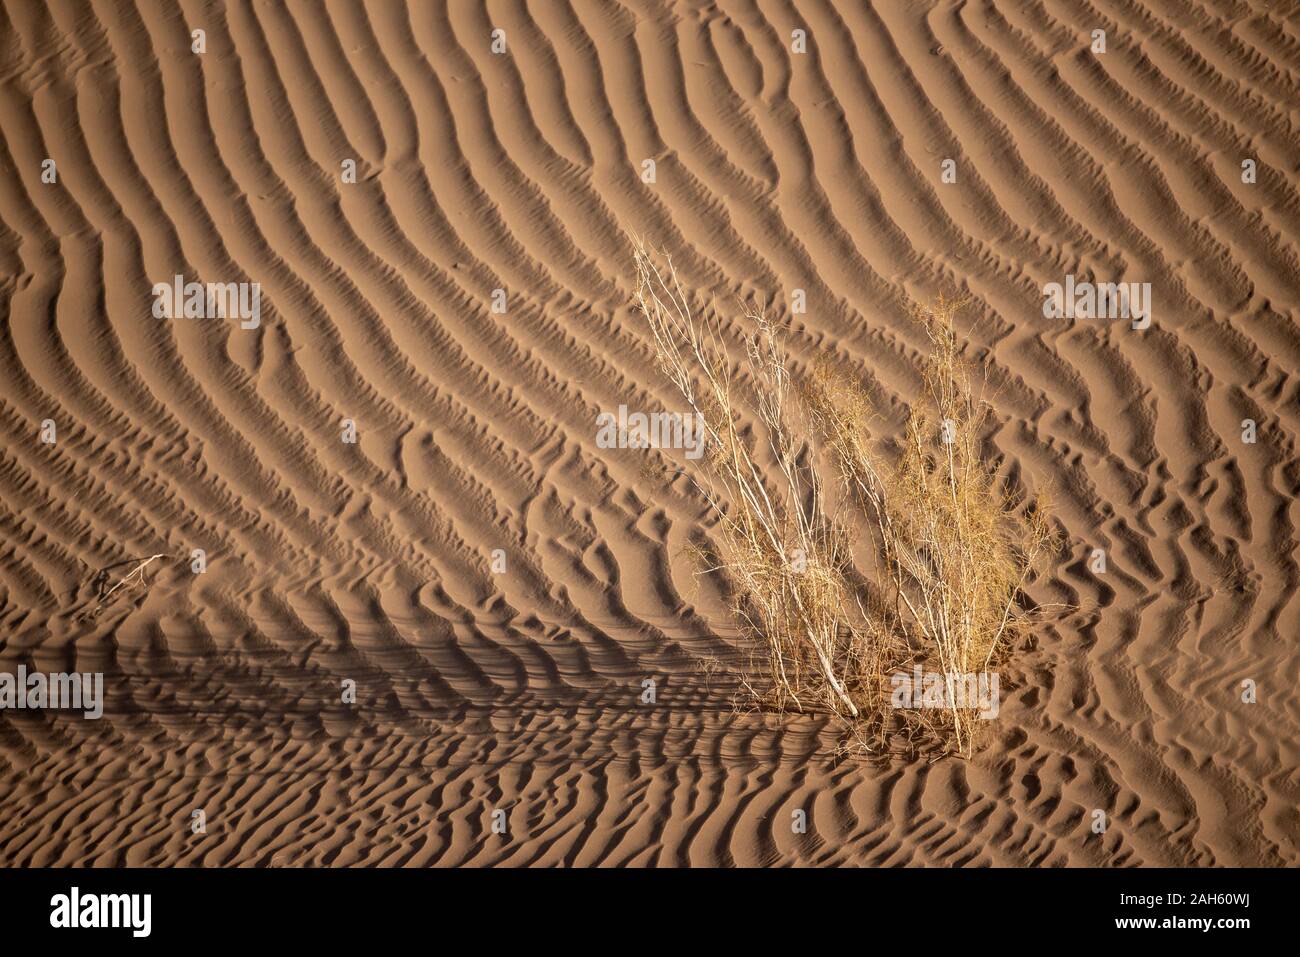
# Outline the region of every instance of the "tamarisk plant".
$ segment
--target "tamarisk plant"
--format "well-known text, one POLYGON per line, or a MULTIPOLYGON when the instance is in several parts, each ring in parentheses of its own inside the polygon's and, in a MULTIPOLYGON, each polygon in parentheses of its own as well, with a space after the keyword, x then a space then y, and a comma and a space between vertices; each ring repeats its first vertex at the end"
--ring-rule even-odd
POLYGON ((821 370, 796 387, 778 331, 762 313, 747 310, 742 360, 733 363, 717 326, 696 315, 669 257, 657 257, 638 243, 636 301, 651 332, 660 368, 704 424, 707 450, 694 481, 716 521, 720 557, 703 570, 724 572, 733 588, 733 613, 764 649, 766 679, 761 690, 745 681, 756 697, 780 710, 830 710, 850 728, 859 746, 873 749, 891 725, 921 725, 948 735, 956 751, 968 756, 973 749, 975 712, 954 702, 945 719, 889 712, 889 674, 912 661, 925 661, 950 677, 986 669, 1028 620, 1018 601, 1036 559, 1053 544, 1043 510, 1017 506, 980 455, 988 406, 974 397, 968 370, 960 356, 951 316, 961 304, 943 300, 922 316, 932 349, 925 364, 924 401, 914 407, 897 461, 877 456, 868 440, 869 399, 861 387, 821 370), (854 566, 851 545, 864 527, 877 563, 873 595, 854 566), (838 470, 839 496, 829 494, 817 464, 828 457, 838 470), (753 435, 742 426, 746 409, 758 420, 753 435))
POLYGON ((726 571, 733 590, 735 615, 765 642, 775 706, 809 710, 817 703, 850 721, 862 715, 851 691, 861 638, 846 613, 852 593, 847 573, 851 564, 846 531, 828 514, 822 478, 810 464, 794 423, 797 408, 784 350, 773 326, 760 314, 747 315, 754 331, 744 341, 744 360, 735 369, 716 328, 695 315, 670 259, 659 265, 643 245, 637 249, 637 300, 654 339, 659 366, 704 423, 706 443, 702 475, 692 478, 717 520, 722 562, 708 569, 726 571), (757 416, 764 436, 753 439, 742 432, 741 409, 746 399, 757 416), (771 460, 771 469, 762 461, 762 452, 771 460))
MULTIPOLYGON (((1038 561, 1058 546, 1044 503, 1023 501, 1004 489, 981 452, 991 407, 975 395, 969 366, 961 357, 953 318, 965 301, 942 298, 919 314, 931 347, 923 365, 923 400, 912 405, 899 458, 890 464, 873 453, 866 439, 865 404, 861 391, 820 371, 805 393, 818 429, 831 448, 844 485, 859 506, 870 530, 891 601, 879 607, 882 626, 902 636, 951 683, 957 676, 986 671, 1035 620, 1022 604, 1023 591, 1038 561)), ((969 756, 975 743, 977 714, 950 692, 948 721, 942 722, 960 753, 969 756)))

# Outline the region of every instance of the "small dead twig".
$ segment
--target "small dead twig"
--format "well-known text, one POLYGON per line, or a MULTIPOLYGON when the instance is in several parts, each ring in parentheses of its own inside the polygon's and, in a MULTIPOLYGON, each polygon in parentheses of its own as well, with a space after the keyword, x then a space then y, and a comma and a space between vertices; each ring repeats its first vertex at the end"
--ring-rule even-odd
POLYGON ((147 587, 150 583, 145 571, 148 566, 157 560, 167 558, 165 552, 142 558, 132 558, 100 569, 92 580, 92 585, 96 591, 97 605, 82 616, 83 620, 96 618, 112 601, 114 594, 125 588, 128 592, 138 587, 147 587), (109 587, 111 569, 134 562, 134 567, 109 587))

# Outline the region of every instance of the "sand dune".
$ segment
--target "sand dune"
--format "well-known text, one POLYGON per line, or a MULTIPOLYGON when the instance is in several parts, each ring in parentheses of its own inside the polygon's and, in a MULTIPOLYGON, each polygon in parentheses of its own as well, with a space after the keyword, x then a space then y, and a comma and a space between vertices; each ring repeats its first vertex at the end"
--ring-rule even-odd
POLYGON ((1300 349, 1300 7, 1278 2, 677 2, 154 4, 7 3, 0 14, 0 530, 0 670, 104 672, 104 716, 0 710, 0 863, 120 865, 1294 865, 1300 862, 1300 569, 1296 556, 1300 349), (602 410, 676 408, 631 302, 631 233, 662 247, 734 334, 737 298, 769 303, 801 367, 824 355, 865 382, 882 408, 881 435, 900 427, 918 390, 923 333, 908 308, 941 292, 967 293, 968 353, 988 375, 1000 473, 1052 497, 1069 545, 1034 594, 1075 607, 1014 657, 991 744, 973 760, 844 760, 826 720, 736 712, 734 668, 748 653, 716 581, 697 578, 682 550, 709 520, 675 453, 599 447, 595 421, 602 410), (1044 317, 1044 286, 1071 275, 1151 284, 1152 323, 1044 317), (154 283, 259 283, 259 320, 154 317, 154 283), (94 615, 98 569, 157 553, 159 574, 94 615))

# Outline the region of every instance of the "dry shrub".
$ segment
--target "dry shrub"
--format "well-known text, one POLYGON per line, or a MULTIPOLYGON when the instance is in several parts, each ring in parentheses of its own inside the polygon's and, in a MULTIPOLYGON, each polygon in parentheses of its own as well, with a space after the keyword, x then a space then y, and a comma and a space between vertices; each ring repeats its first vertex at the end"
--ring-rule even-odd
MULTIPOLYGON (((867 517, 893 604, 882 612, 890 629, 905 635, 933 670, 945 676, 984 673, 1034 620, 1022 604, 1023 589, 1039 559, 1057 546, 1043 501, 1021 502, 1004 488, 982 453, 990 406, 975 395, 970 369, 960 355, 953 317, 965 302, 941 299, 920 315, 931 345, 924 367, 923 401, 913 405, 906 428, 902 453, 894 463, 884 463, 871 450, 865 438, 862 392, 821 373, 806 394, 819 429, 831 446, 842 480, 867 517)), ((953 700, 943 723, 958 751, 969 756, 976 738, 977 713, 953 700)))
POLYGON ((762 685, 745 682, 763 703, 781 709, 828 710, 843 720, 860 747, 876 748, 890 729, 921 725, 940 732, 963 755, 972 752, 976 716, 970 708, 952 707, 946 715, 901 714, 890 709, 890 676, 917 660, 947 675, 984 671, 1026 620, 1018 600, 1035 560, 1052 542, 1042 511, 1015 506, 980 455, 988 406, 973 397, 969 371, 960 358, 951 317, 960 303, 942 301, 923 316, 932 347, 925 369, 925 403, 912 411, 901 456, 889 461, 872 452, 868 438, 869 400, 861 387, 822 371, 796 389, 780 336, 764 315, 748 310, 743 360, 733 363, 716 326, 696 316, 669 257, 657 257, 638 244, 636 299, 652 334, 660 367, 703 423, 708 450, 693 480, 717 518, 718 560, 704 569, 727 574, 738 620, 759 640, 766 660, 762 685), (859 574, 852 559, 853 534, 866 529, 877 565, 870 583, 859 574), (823 448, 837 467, 841 495, 831 497, 817 468, 823 448), (751 436, 742 427, 744 409, 752 410, 759 427, 751 436))
POLYGON ((707 447, 700 476, 691 475, 717 518, 721 563, 708 569, 725 571, 732 588, 736 617, 765 640, 774 706, 810 710, 820 705, 849 720, 862 717, 852 693, 863 642, 846 612, 854 592, 847 575, 851 564, 846 530, 828 516, 822 479, 810 464, 794 419, 798 412, 783 348, 771 324, 762 315, 749 315, 754 330, 744 343, 744 359, 735 370, 716 329, 696 318, 670 260, 661 268, 643 248, 638 251, 638 301, 653 335, 660 366, 704 424, 707 447), (741 408, 746 401, 756 414, 764 434, 758 438, 741 433, 741 408))

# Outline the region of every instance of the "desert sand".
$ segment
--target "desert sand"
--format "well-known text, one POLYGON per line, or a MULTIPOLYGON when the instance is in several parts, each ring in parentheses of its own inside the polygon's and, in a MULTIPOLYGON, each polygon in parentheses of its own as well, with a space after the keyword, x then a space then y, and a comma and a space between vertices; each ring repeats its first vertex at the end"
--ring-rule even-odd
POLYGON ((52 709, 0 711, 0 864, 19 865, 998 865, 1292 865, 1300 864, 1300 569, 1296 554, 1300 349, 1300 6, 1286 1, 699 2, 123 3, 5 1, 0 22, 0 669, 104 674, 103 718, 52 709), (844 757, 825 718, 737 710, 735 669, 748 655, 717 580, 698 577, 682 548, 708 527, 681 453, 599 447, 600 412, 676 408, 631 298, 633 234, 661 248, 733 333, 739 300, 768 304, 801 367, 827 356, 870 387, 883 435, 899 429, 917 392, 923 335, 908 310, 942 292, 968 295, 965 350, 991 383, 998 473, 1052 499, 1067 546, 1032 586, 1035 598, 1072 606, 1012 655, 988 745, 973 758, 844 757), (1150 284, 1151 322, 1045 316, 1043 287, 1072 276, 1150 284), (155 283, 259 283, 258 322, 153 312, 155 283), (154 554, 144 582, 101 600, 106 587, 154 554))

